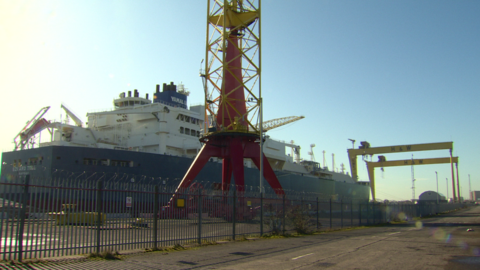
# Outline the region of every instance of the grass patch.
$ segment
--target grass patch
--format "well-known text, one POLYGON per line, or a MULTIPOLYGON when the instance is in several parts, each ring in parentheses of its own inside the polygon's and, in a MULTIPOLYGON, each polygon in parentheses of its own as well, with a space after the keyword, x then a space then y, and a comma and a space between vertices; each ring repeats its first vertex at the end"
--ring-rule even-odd
POLYGON ((181 251, 185 250, 192 249, 192 247, 186 247, 181 245, 181 244, 178 243, 174 245, 174 246, 162 248, 148 248, 144 250, 147 252, 159 252, 157 251, 164 252, 168 252, 181 251))
POLYGON ((96 253, 98 252, 93 252, 89 254, 88 254, 87 258, 91 259, 95 259, 114 260, 121 260, 120 253, 119 255, 118 251, 113 252, 111 251, 102 251, 104 252, 96 253))
POLYGON ((271 239, 286 238, 286 236, 277 234, 265 234, 260 238, 267 239, 271 239))
POLYGON ((251 235, 245 234, 243 235, 238 235, 236 236, 236 240, 234 241, 251 241, 253 237, 254 238, 259 238, 259 235, 251 235))

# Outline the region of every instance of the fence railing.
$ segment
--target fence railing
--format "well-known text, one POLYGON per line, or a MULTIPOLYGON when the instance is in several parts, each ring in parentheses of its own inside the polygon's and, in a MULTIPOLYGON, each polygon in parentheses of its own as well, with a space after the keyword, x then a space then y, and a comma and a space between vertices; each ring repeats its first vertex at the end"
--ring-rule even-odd
POLYGON ((233 185, 228 192, 193 184, 189 189, 177 190, 173 187, 161 187, 154 185, 136 185, 132 183, 106 183, 102 181, 90 182, 85 181, 79 182, 67 179, 52 179, 49 185, 31 184, 27 175, 24 184, 0 183, 0 260, 21 260, 27 258, 39 258, 91 253, 95 252, 140 249, 154 249, 176 245, 200 244, 220 240, 232 240, 267 234, 283 234, 295 232, 304 233, 348 227, 383 223, 396 220, 400 221, 461 208, 462 204, 409 204, 338 200, 326 199, 322 194, 290 192, 280 197, 273 194, 265 194, 251 188, 237 190, 233 185))

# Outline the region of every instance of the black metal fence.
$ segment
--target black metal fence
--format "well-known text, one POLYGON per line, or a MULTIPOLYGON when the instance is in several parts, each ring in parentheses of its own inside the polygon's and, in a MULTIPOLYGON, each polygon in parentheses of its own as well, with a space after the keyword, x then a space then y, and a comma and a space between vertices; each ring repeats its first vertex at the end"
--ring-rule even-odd
POLYGON ((270 234, 303 233, 404 220, 461 208, 462 204, 409 204, 325 199, 325 194, 288 192, 283 196, 262 193, 255 187, 247 187, 239 192, 234 185, 226 192, 214 187, 204 187, 197 182, 184 190, 177 190, 173 187, 121 182, 86 181, 78 182, 73 179, 49 179, 48 185, 40 184, 47 181, 31 181, 27 175, 24 184, 0 183, 0 260, 17 260, 91 253, 93 252, 159 248, 176 245, 202 244, 215 241, 234 240, 270 234))

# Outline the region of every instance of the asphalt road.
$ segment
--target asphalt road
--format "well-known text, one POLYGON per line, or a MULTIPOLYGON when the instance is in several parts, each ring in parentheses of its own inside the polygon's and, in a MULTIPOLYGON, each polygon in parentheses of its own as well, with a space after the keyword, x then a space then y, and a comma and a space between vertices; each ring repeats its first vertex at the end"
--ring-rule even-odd
MULTIPOLYGON (((277 269, 398 269, 480 269, 480 207, 472 207, 454 213, 407 223, 325 233, 317 235, 276 239, 264 239, 214 245, 174 252, 153 252, 130 255, 122 260, 110 261, 101 261, 87 260, 74 262, 64 261, 28 265, 28 269, 277 269)), ((0 265, 0 269, 25 269, 24 266, 0 265)))

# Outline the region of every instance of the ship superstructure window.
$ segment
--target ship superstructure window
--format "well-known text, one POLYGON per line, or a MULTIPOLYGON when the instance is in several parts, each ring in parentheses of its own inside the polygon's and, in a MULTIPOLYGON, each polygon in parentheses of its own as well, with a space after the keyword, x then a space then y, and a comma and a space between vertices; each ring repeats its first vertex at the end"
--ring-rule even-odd
POLYGON ((100 164, 103 166, 112 166, 129 167, 133 167, 133 161, 122 160, 118 160, 100 159, 102 160, 88 158, 84 158, 83 160, 83 164, 86 165, 96 165, 100 164))
POLYGON ((38 158, 29 158, 28 163, 30 165, 36 165, 38 160, 38 158))
POLYGON ((183 134, 184 132, 184 128, 182 127, 180 127, 180 133, 183 134))
POLYGON ((197 124, 197 125, 202 123, 202 120, 192 117, 181 114, 179 114, 176 119, 180 121, 182 121, 193 124, 197 124))
POLYGON ((190 129, 189 128, 185 128, 185 134, 190 135, 190 129))

